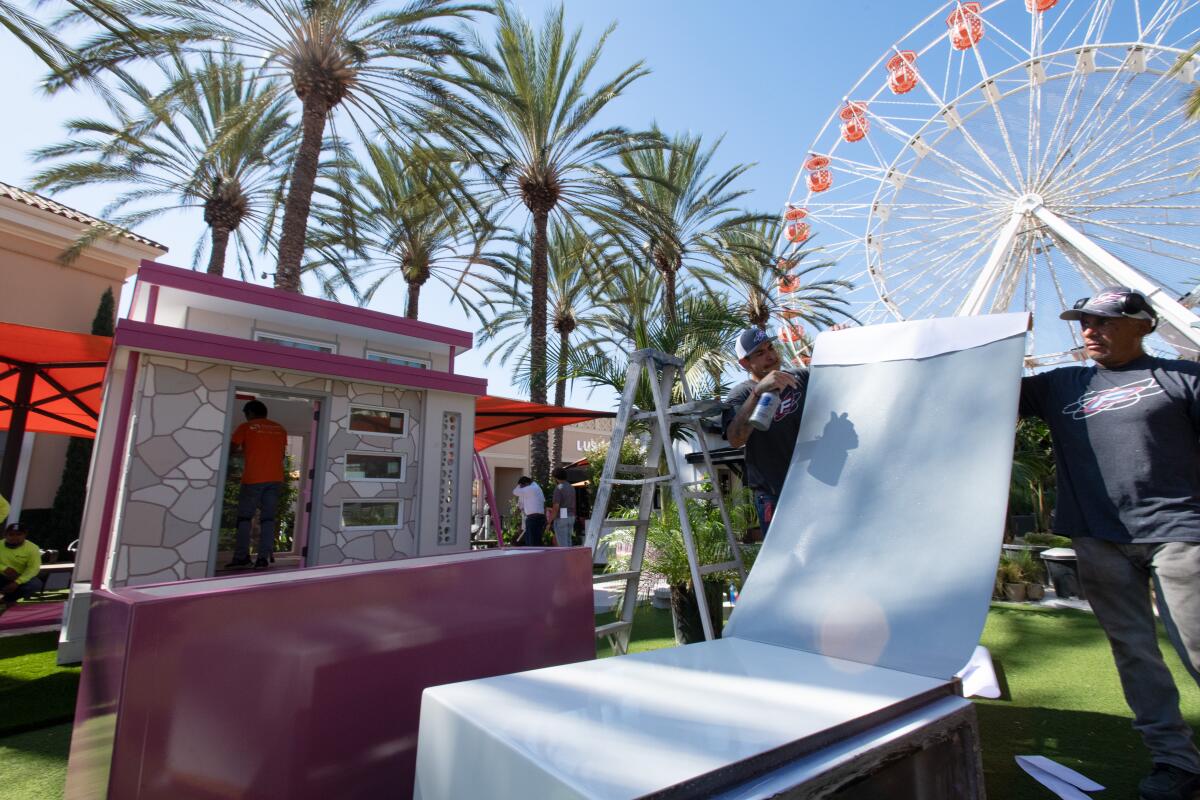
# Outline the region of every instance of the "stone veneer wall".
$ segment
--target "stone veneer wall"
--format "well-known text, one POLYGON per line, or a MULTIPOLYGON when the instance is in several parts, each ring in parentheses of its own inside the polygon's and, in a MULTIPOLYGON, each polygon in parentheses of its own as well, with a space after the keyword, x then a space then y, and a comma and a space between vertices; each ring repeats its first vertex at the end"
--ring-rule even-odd
POLYGON ((418 554, 418 493, 422 465, 419 458, 423 392, 366 384, 334 382, 330 416, 330 437, 326 461, 328 468, 324 483, 324 507, 318 563, 323 565, 410 557, 418 554), (340 529, 341 501, 354 499, 384 500, 399 499, 403 501, 403 517, 400 527, 392 529, 340 529), (346 452, 373 452, 404 455, 406 481, 398 482, 343 481, 346 452), (355 433, 349 430, 350 405, 361 405, 407 411, 408 429, 405 436, 385 436, 355 433))
POLYGON ((225 452, 227 406, 232 386, 272 386, 333 395, 327 418, 326 471, 320 541, 308 544, 318 548, 320 564, 383 560, 416 555, 419 474, 418 449, 423 392, 349 383, 281 372, 148 355, 143 361, 144 371, 119 522, 112 585, 123 586, 206 577, 217 505, 222 497, 217 482, 225 452), (339 530, 341 499, 404 499, 404 521, 399 530, 339 530), (342 481, 343 456, 347 450, 403 453, 406 457, 406 482, 399 484, 342 481), (350 402, 408 411, 410 428, 406 437, 385 437, 354 434, 347 430, 350 402))
POLYGON ((217 479, 225 450, 225 423, 231 370, 230 366, 153 356, 145 358, 141 392, 135 407, 137 415, 120 520, 112 582, 116 586, 205 577, 207 573, 217 479))

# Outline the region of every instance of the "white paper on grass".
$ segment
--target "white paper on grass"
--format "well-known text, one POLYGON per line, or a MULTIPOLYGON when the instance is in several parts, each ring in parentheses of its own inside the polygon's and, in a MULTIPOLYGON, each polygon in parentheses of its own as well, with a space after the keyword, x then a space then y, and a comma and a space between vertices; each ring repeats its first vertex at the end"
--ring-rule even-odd
POLYGON ((989 651, 980 644, 975 649, 969 661, 956 675, 961 681, 962 696, 967 697, 980 697, 995 699, 1001 697, 1001 692, 989 651))
POLYGON ((1005 518, 1024 344, 1025 314, 926 321, 843 331, 818 338, 801 425, 789 472, 767 537, 724 634, 948 680, 965 665, 978 641, 989 605, 1005 518), (848 332, 857 333, 860 357, 876 347, 888 358, 942 348, 941 354, 869 363, 823 364, 823 348, 848 332), (986 342, 961 350, 952 349, 957 342, 971 344, 986 342), (896 340, 907 340, 910 351, 894 346, 896 340))
POLYGON ((1030 756, 1016 756, 1015 760, 1022 769, 1042 785, 1054 792, 1063 800, 1091 800, 1085 792, 1101 791, 1106 788, 1076 771, 1038 754, 1030 756))

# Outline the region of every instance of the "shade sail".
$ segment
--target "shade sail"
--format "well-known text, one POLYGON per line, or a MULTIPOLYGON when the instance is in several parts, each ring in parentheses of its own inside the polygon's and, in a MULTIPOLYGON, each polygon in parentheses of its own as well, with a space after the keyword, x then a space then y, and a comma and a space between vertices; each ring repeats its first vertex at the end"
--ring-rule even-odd
POLYGON ((491 396, 477 397, 474 446, 477 451, 526 435, 593 419, 615 416, 615 412, 556 406, 491 396))
POLYGON ((64 434, 89 438, 95 436, 105 370, 112 344, 111 338, 0 322, 0 431, 12 428, 14 409, 27 408, 24 426, 26 432, 64 434))

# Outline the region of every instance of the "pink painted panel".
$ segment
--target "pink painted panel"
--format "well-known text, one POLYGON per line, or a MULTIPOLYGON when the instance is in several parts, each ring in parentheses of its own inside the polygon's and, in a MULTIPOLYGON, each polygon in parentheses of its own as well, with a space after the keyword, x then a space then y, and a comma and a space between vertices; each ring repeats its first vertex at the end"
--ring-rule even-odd
POLYGON ((138 283, 145 282, 178 289, 335 321, 390 333, 415 337, 451 345, 464 352, 472 347, 474 337, 468 332, 303 295, 162 264, 144 259, 137 274, 138 283))
POLYGON ((421 388, 481 396, 486 393, 486 379, 389 364, 344 356, 295 349, 273 344, 202 332, 149 324, 125 319, 118 323, 113 344, 137 350, 200 358, 221 363, 231 362, 373 383, 421 388))
POLYGON ((260 577, 212 579, 153 587, 97 592, 91 618, 68 777, 68 798, 129 798, 133 800, 212 800, 216 798, 287 797, 291 799, 411 797, 421 692, 429 686, 590 659, 594 652, 590 551, 582 547, 481 552, 376 564, 317 568, 270 577, 278 582, 262 585, 260 577))

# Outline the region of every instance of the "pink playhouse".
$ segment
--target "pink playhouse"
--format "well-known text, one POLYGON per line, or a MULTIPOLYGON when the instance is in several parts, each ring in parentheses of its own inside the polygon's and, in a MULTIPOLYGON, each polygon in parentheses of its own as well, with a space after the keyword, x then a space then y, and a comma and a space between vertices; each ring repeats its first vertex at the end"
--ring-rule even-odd
POLYGON ((84 661, 67 784, 67 797, 390 796, 410 792, 420 691, 426 686, 594 657, 590 552, 582 548, 470 551, 474 418, 486 381, 455 373, 455 356, 473 345, 467 332, 144 261, 128 316, 118 324, 110 357, 74 579, 60 639, 60 661, 84 661), (288 434, 291 514, 270 570, 229 573, 231 483, 229 441, 247 399, 260 399, 288 434))

